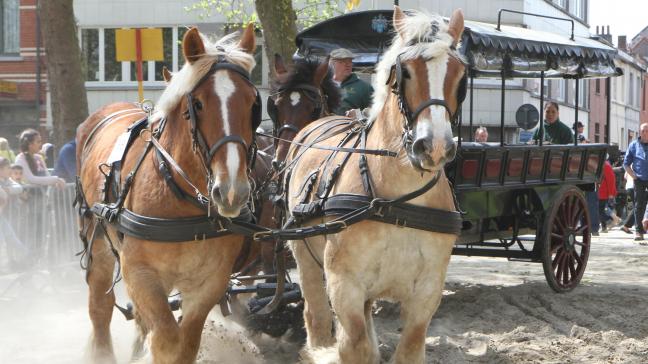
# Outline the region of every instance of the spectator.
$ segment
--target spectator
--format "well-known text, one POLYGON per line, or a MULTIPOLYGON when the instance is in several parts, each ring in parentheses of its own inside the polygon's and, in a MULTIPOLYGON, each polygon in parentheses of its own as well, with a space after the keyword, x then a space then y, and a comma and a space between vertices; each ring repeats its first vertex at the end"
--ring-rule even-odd
POLYGON ((16 157, 16 164, 23 168, 23 174, 25 182, 29 184, 53 186, 61 188, 65 187, 65 181, 60 178, 49 174, 42 156, 38 153, 41 149, 42 143, 40 133, 33 129, 27 129, 21 133, 19 137, 21 153, 16 157))
POLYGON ((372 86, 366 82, 362 80, 352 71, 354 54, 350 51, 344 48, 338 48, 331 52, 330 63, 333 69, 333 80, 340 86, 342 95, 342 101, 339 107, 334 112, 339 115, 346 115, 351 109, 355 110, 351 113, 357 116, 355 109, 363 110, 371 105, 371 100, 373 92, 372 86))
POLYGON ((577 136, 578 142, 581 143, 589 143, 589 142, 585 136, 584 133, 584 125, 582 122, 578 121, 577 123, 576 121, 577 136))
POLYGON ((474 137, 475 142, 486 143, 488 140, 488 132, 486 128, 482 126, 481 126, 477 128, 475 132, 474 137))
POLYGON ((19 266, 27 256, 27 248, 17 237, 11 225, 4 216, 4 210, 11 198, 23 194, 23 187, 11 180, 10 176, 11 172, 10 165, 8 158, 0 157, 0 243, 4 243, 6 249, 9 262, 13 267, 19 266))
POLYGON ((552 144, 566 144, 573 143, 574 139, 573 134, 570 128, 559 120, 559 107, 557 103, 553 102, 548 102, 545 107, 545 122, 535 130, 532 138, 534 141, 538 141, 540 137, 540 128, 544 128, 544 133, 543 140, 551 143, 552 144))
POLYGON ((8 141, 4 138, 0 138, 0 157, 2 157, 6 158, 9 162, 10 163, 14 163, 16 157, 14 152, 10 149, 8 141))
POLYGON ((76 141, 72 140, 61 147, 55 167, 54 171, 54 175, 58 176, 64 179, 66 182, 71 183, 75 182, 76 176, 76 141))
POLYGON ((613 203, 617 193, 616 186, 616 178, 610 163, 606 160, 604 163, 603 174, 598 190, 598 198, 599 202, 598 209, 601 228, 601 232, 606 233, 608 229, 609 222, 613 220, 613 217, 609 216, 606 211, 609 201, 613 203))
POLYGON ((633 210, 627 210, 627 215, 623 225, 620 229, 626 233, 631 234, 630 228, 635 225, 634 208, 634 179, 626 172, 624 176, 626 181, 625 188, 628 197, 633 206, 633 210))
POLYGON ((648 123, 643 123, 640 127, 640 137, 630 144, 626 152, 623 165, 627 173, 634 181, 634 195, 635 207, 634 211, 635 219, 635 240, 639 241, 643 240, 645 231, 642 224, 643 217, 646 209, 646 204, 648 197, 648 123))
POLYGON ((45 159, 46 166, 49 170, 50 169, 54 168, 54 145, 50 143, 44 143, 41 148, 40 152, 43 156, 45 159))
POLYGON ((23 170, 22 166, 16 164, 12 164, 14 165, 11 165, 11 179, 16 182, 22 185, 25 184, 23 177, 23 170))

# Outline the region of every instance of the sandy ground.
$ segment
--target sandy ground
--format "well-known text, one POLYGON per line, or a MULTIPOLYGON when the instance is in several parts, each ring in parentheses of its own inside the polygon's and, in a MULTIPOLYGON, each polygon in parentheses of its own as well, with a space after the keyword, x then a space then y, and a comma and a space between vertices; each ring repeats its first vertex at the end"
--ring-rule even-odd
MULTIPOLYGON (((594 239, 587 270, 580 286, 569 294, 555 294, 546 283, 541 265, 490 258, 453 257, 441 306, 429 327, 426 349, 428 363, 648 363, 648 246, 642 246, 632 241, 632 236, 619 231, 613 231, 594 239)), ((0 362, 21 364, 44 363, 81 363, 90 328, 86 307, 86 288, 76 263, 47 270, 36 270, 20 274, 4 272, 0 277, 0 362)), ((222 319, 215 311, 206 324, 198 362, 204 364, 229 363, 297 363, 300 344, 259 334, 253 335, 229 319, 222 319)), ((399 336, 398 306, 385 304, 380 306, 376 317, 381 353, 386 361, 394 350, 399 336)), ((119 363, 127 363, 134 332, 132 325, 115 312, 112 328, 115 347, 119 363)), ((118 288, 118 301, 126 303, 122 288, 118 288)))

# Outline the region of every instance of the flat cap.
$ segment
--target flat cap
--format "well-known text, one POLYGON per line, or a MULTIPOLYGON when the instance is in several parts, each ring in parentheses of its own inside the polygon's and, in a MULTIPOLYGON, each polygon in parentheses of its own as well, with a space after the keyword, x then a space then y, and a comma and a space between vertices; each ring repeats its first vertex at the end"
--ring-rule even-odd
POLYGON ((334 50, 333 50, 330 55, 331 59, 340 59, 355 58, 355 56, 352 52, 345 48, 339 48, 334 50))

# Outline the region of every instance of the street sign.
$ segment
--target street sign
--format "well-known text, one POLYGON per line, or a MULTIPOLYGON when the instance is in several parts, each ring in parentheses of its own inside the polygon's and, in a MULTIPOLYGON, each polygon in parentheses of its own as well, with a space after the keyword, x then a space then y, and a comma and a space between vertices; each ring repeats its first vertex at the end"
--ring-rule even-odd
POLYGON ((147 28, 145 29, 117 29, 115 34, 116 48, 116 57, 118 62, 127 61, 137 61, 136 36, 136 31, 139 31, 141 35, 141 47, 142 61, 164 61, 163 50, 163 37, 161 28, 147 28))
POLYGON ((16 98, 18 93, 17 83, 9 81, 1 80, 0 81, 0 97, 7 97, 16 98))
POLYGON ((163 50, 163 42, 162 29, 158 28, 151 28, 143 29, 137 28, 135 29, 117 29, 115 38, 116 48, 116 59, 118 62, 129 61, 135 61, 137 69, 138 93, 140 102, 143 102, 143 82, 142 61, 164 61, 163 50))

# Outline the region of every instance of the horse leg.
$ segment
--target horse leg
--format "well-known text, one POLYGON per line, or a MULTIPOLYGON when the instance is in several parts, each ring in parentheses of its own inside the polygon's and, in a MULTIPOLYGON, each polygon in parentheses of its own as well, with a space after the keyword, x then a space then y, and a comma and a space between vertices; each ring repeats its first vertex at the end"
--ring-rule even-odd
POLYGON ((193 363, 197 356, 201 341, 201 337, 205 322, 210 311, 220 300, 226 291, 228 283, 229 272, 221 272, 204 281, 202 285, 189 292, 183 291, 182 318, 180 325, 180 334, 181 350, 178 355, 176 363, 193 363))
POLYGON ((326 243, 323 237, 319 236, 306 239, 313 254, 312 256, 305 242, 301 241, 291 241, 290 245, 298 265, 302 292, 304 299, 304 320, 307 333, 307 346, 311 348, 318 347, 325 347, 333 345, 335 341, 332 330, 333 320, 333 315, 328 302, 328 297, 325 289, 324 272, 320 264, 322 263, 324 247, 326 243))
POLYGON ((427 297, 427 299, 412 299, 405 302, 401 302, 401 320, 403 327, 400 339, 395 352, 393 362, 397 364, 421 364, 425 363, 425 341, 430 320, 440 304, 441 296, 441 290, 432 297, 427 297))
POLYGON ((327 283, 333 309, 339 321, 338 344, 338 350, 341 363, 356 364, 364 363, 369 364, 378 363, 380 358, 376 339, 372 320, 366 317, 371 315, 371 300, 367 300, 360 284, 350 280, 348 276, 329 273, 327 283))
POLYGON ((143 358, 146 352, 145 347, 145 341, 148 334, 149 330, 146 324, 142 318, 136 310, 134 310, 133 315, 136 328, 136 337, 132 347, 131 362, 134 362, 139 359, 143 358))
POLYGON ((128 293, 132 300, 136 310, 140 315, 144 328, 150 329, 150 354, 155 364, 180 363, 184 361, 177 361, 176 356, 180 349, 180 330, 175 318, 168 305, 167 292, 170 290, 165 288, 156 271, 145 266, 132 263, 123 266, 124 276, 128 293))
POLYGON ((93 363, 115 363, 116 359, 113 350, 110 330, 110 326, 115 300, 115 296, 113 291, 108 292, 112 285, 115 262, 115 257, 105 240, 97 238, 92 246, 92 261, 88 268, 87 281, 89 288, 89 301, 88 303, 89 315, 92 322, 92 333, 89 346, 89 361, 93 363))

